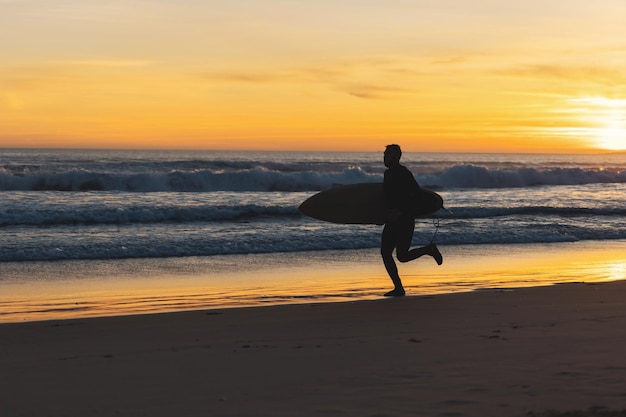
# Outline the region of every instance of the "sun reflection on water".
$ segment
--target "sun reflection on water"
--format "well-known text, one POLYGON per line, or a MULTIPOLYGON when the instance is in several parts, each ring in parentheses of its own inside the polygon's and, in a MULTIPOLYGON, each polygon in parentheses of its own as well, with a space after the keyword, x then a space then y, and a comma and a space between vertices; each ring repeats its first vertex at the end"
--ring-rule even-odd
POLYGON ((599 280, 608 281, 622 280, 626 279, 626 261, 618 261, 614 262, 599 263, 593 266, 596 272, 596 276, 597 276, 599 280))

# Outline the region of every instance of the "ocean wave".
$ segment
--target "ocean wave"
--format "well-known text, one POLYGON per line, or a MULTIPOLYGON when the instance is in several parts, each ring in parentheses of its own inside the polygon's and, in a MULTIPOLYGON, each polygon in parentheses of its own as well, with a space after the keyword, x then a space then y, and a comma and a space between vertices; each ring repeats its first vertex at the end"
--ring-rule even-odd
POLYGON ((608 207, 596 208, 574 207, 528 206, 522 206, 518 207, 495 207, 491 208, 479 207, 454 207, 448 211, 442 211, 434 217, 441 217, 453 219, 483 219, 514 216, 525 216, 541 218, 548 216, 554 216, 566 218, 573 217, 587 217, 604 216, 608 217, 615 216, 619 217, 626 216, 626 208, 616 208, 608 207))
MULTIPOLYGON (((119 204, 100 204, 96 202, 88 205, 38 206, 32 209, 27 204, 8 210, 0 210, 0 227, 19 226, 43 226, 82 225, 116 225, 141 224, 215 222, 237 222, 269 220, 279 221, 305 217, 297 209, 297 204, 282 203, 278 202, 274 205, 255 204, 191 205, 162 204, 156 205, 149 203, 123 205, 119 204)), ((475 207, 451 206, 449 210, 441 210, 432 216, 441 219, 485 219, 516 216, 542 218, 548 216, 563 217, 626 217, 626 207, 602 207, 596 208, 574 207, 526 206, 514 207, 475 207)))
POLYGON ((38 226, 87 225, 111 225, 165 223, 169 222, 176 223, 242 221, 256 220, 263 218, 287 218, 301 215, 296 207, 266 206, 251 204, 245 205, 231 205, 203 207, 167 206, 161 207, 136 205, 128 207, 116 206, 62 207, 42 208, 32 211, 27 209, 0 212, 0 226, 38 226))
POLYGON ((571 185, 580 185, 600 183, 626 183, 626 170, 583 169, 579 168, 555 168, 543 170, 534 168, 504 169, 489 169, 481 166, 469 165, 457 165, 446 169, 440 173, 424 175, 417 178, 422 185, 447 189, 454 188, 462 189, 479 188, 514 188, 544 186, 571 185))
POLYGON ((199 192, 222 191, 300 191, 321 190, 339 184, 346 184, 364 182, 383 181, 380 175, 370 174, 357 167, 350 167, 338 172, 316 172, 312 171, 296 172, 287 172, 268 169, 263 167, 245 170, 227 171, 200 170, 187 172, 177 171, 166 173, 137 173, 131 174, 107 173, 79 170, 52 173, 42 172, 17 175, 5 169, 0 169, 0 191, 114 191, 137 192, 199 192))
MULTIPOLYGON (((270 165, 243 169, 232 169, 232 164, 226 169, 198 169, 186 171, 122 173, 116 172, 105 172, 77 169, 64 172, 19 172, 0 167, 0 191, 77 191, 178 192, 243 191, 316 191, 329 188, 335 185, 382 181, 382 173, 376 173, 358 166, 354 166, 334 171, 326 166, 319 170, 299 170, 294 167, 278 167, 270 165)), ((455 165, 440 172, 416 175, 418 182, 427 188, 444 189, 518 188, 551 185, 578 185, 600 183, 626 183, 626 170, 614 170, 567 168, 557 168, 542 170, 534 168, 496 169, 473 165, 455 165)))
MULTIPOLYGON (((7 241, 0 249, 0 262, 44 261, 57 260, 151 258, 228 255, 260 253, 285 253, 309 251, 371 249, 380 247, 380 227, 354 226, 349 228, 329 226, 317 228, 308 223, 300 227, 293 224, 281 233, 270 230, 246 230, 208 233, 206 229, 192 233, 175 229, 160 228, 124 231, 116 230, 112 227, 92 229, 92 236, 88 239, 80 239, 81 233, 87 233, 81 228, 67 231, 66 236, 32 236, 32 242, 25 238, 23 243, 7 241)), ((504 251, 507 244, 523 244, 569 242, 592 240, 626 239, 626 229, 622 227, 600 227, 595 223, 585 227, 578 224, 559 224, 540 222, 536 224, 509 221, 500 223, 489 222, 472 224, 461 221, 450 221, 442 224, 437 235, 433 225, 427 222, 419 223, 413 240, 414 245, 427 244, 433 239, 445 250, 445 245, 501 244, 504 251)))

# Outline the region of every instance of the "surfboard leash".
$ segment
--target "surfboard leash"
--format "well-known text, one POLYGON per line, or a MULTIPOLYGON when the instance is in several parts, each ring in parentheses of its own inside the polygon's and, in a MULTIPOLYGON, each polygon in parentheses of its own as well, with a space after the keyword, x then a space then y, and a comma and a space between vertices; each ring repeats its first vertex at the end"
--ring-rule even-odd
POLYGON ((430 241, 430 245, 434 243, 439 231, 440 226, 441 228, 441 223, 440 218, 433 218, 433 224, 435 228, 435 230, 430 241))
MULTIPOLYGON (((442 218, 438 217, 437 218, 433 218, 433 224, 435 228, 435 230, 431 239, 430 244, 434 243, 437 236, 440 228, 441 226, 441 219, 442 218)), ((444 207, 441 208, 446 211, 448 214, 453 215, 452 211, 444 207)))

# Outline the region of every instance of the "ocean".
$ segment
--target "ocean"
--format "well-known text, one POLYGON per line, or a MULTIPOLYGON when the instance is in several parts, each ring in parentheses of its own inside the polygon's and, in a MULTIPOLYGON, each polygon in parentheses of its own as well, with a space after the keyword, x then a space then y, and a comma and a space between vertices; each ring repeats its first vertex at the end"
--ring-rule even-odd
MULTIPOLYGON (((305 217, 296 209, 301 202, 318 191, 340 184, 383 181, 382 153, 248 152, 6 149, 0 151, 0 286, 30 287, 35 279, 39 286, 71 280, 75 285, 94 276, 141 276, 144 282, 152 276, 164 277, 163 271, 189 271, 197 278, 218 270, 223 279, 233 270, 243 275, 298 259, 317 259, 322 265, 327 257, 359 259, 355 252, 377 253, 382 227, 374 225, 336 225, 305 217)), ((448 249, 497 245, 500 250, 521 245, 592 241, 612 242, 626 239, 626 154, 568 155, 404 153, 401 162, 413 172, 421 186, 440 192, 446 207, 431 218, 418 219, 414 244, 434 242, 448 249)), ((10 302, 19 303, 17 295, 10 302)))

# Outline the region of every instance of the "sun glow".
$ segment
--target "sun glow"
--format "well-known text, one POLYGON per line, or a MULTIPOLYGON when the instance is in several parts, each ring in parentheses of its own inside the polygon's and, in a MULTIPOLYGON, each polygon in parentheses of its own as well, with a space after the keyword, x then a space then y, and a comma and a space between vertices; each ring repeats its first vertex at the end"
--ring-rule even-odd
POLYGON ((597 129, 597 135, 596 139, 599 146, 604 149, 613 150, 626 150, 626 100, 610 99, 597 99, 596 102, 605 108, 605 115, 603 119, 603 127, 597 129))
POLYGON ((594 139, 598 147, 609 150, 626 150, 626 99, 610 99, 599 97, 601 98, 591 98, 587 101, 597 108, 594 118, 600 126, 594 129, 594 139))
POLYGON ((623 119, 621 120, 612 120, 607 123, 606 127, 598 129, 598 136, 596 139, 600 148, 611 150, 626 150, 626 127, 623 119))
POLYGON ((573 134, 578 135, 585 136, 590 146, 600 149, 617 151, 626 150, 626 99, 615 99, 600 97, 590 97, 570 100, 570 104, 574 104, 575 109, 571 112, 576 115, 577 120, 585 126, 572 129, 573 134))

